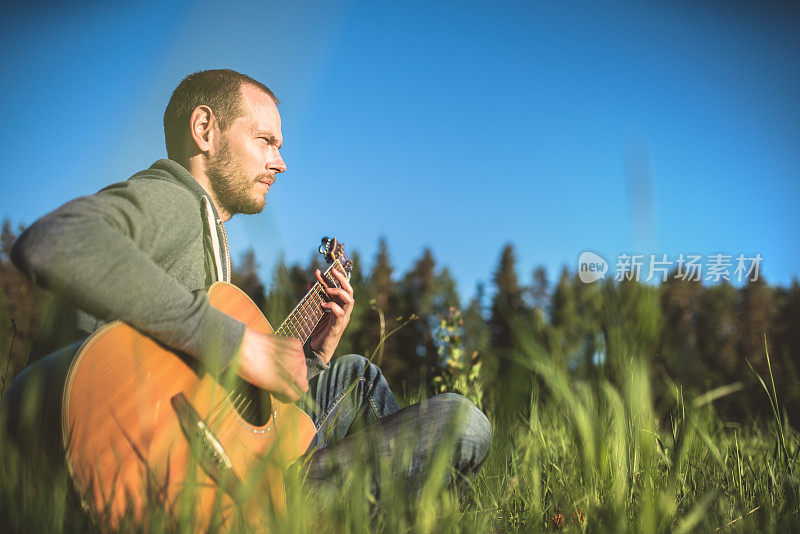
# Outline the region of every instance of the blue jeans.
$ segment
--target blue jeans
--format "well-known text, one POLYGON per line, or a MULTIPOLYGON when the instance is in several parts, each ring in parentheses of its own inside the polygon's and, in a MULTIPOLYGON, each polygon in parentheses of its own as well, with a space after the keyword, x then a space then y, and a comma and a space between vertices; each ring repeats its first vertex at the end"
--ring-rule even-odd
MULTIPOLYGON (((460 395, 449 393, 438 395, 400 410, 398 404, 379 368, 362 356, 351 354, 332 360, 330 369, 311 379, 309 393, 301 401, 301 405, 311 417, 318 431, 306 455, 308 469, 306 481, 320 485, 333 481, 337 475, 365 459, 365 447, 369 448, 366 457, 381 464, 385 474, 387 465, 393 483, 405 483, 410 495, 417 495, 428 474, 428 466, 436 453, 445 454, 451 463, 456 479, 469 479, 477 473, 488 455, 492 440, 492 428, 487 418, 471 401, 460 395), (396 461, 403 454, 408 462, 396 461)), ((373 480, 373 493, 377 492, 378 481, 373 480)), ((453 482, 453 478, 441 481, 443 486, 453 482)))

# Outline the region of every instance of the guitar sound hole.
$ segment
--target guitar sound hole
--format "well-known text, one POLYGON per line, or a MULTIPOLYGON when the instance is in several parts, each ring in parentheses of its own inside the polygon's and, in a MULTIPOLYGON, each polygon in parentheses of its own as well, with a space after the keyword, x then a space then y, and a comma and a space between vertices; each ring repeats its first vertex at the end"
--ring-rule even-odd
POLYGON ((272 411, 271 398, 267 392, 245 381, 239 379, 231 394, 234 407, 241 417, 250 424, 256 426, 264 426, 269 421, 272 411))

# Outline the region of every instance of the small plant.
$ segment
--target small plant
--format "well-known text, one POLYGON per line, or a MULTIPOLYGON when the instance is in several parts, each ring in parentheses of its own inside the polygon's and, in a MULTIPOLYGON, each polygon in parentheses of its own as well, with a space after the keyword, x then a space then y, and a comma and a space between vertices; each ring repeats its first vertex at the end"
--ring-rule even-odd
POLYGON ((459 393, 473 402, 478 408, 482 408, 483 398, 483 388, 480 376, 482 364, 475 350, 468 359, 462 347, 461 335, 463 331, 463 320, 459 310, 451 305, 447 316, 443 316, 434 334, 434 341, 437 351, 438 358, 442 365, 441 374, 433 378, 433 384, 438 393, 451 392, 459 393))

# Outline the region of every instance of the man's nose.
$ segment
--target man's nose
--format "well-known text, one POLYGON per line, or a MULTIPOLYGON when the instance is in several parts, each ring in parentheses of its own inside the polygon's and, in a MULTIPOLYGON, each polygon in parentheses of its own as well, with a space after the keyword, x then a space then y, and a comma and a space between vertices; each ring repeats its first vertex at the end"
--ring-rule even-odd
POLYGON ((286 165, 280 154, 276 152, 276 156, 269 164, 269 170, 270 170, 276 173, 283 173, 286 169, 286 165))

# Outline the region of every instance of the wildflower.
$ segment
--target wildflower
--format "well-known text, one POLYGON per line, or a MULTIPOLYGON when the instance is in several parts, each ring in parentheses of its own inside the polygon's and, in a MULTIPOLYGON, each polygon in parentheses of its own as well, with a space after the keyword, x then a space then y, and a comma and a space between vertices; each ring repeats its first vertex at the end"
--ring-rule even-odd
POLYGON ((584 524, 585 520, 585 516, 582 508, 576 508, 574 512, 576 522, 580 524, 584 524))
POLYGON ((566 522, 564 517, 559 511, 555 515, 550 518, 550 526, 554 529, 561 529, 565 526, 566 522))

